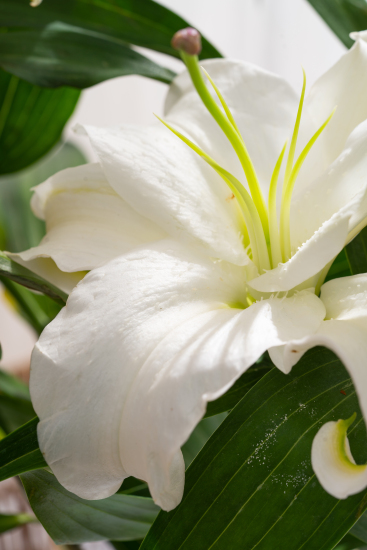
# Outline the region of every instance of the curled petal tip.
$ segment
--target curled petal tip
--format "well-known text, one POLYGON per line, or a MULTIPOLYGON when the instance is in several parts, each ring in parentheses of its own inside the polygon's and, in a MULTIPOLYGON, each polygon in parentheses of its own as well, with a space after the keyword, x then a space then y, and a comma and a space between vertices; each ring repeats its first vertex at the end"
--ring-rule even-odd
POLYGON ((201 42, 201 35, 195 28, 188 28, 182 29, 175 33, 171 41, 171 44, 174 49, 183 51, 189 55, 199 55, 201 51, 202 47, 201 42))
POLYGON ((30 5, 32 7, 36 7, 40 5, 42 1, 43 0, 31 0, 30 5))

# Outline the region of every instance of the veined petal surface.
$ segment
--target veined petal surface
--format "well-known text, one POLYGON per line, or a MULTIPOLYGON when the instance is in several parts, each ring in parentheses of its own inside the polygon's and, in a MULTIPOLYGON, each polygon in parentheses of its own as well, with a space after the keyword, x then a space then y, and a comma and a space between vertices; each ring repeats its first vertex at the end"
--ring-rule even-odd
POLYGON ((148 481, 154 501, 167 511, 178 505, 182 496, 184 480, 184 466, 180 448, 205 412, 206 402, 222 395, 247 368, 268 348, 316 332, 325 314, 324 305, 314 294, 304 291, 291 298, 263 300, 246 309, 240 309, 246 298, 244 268, 209 260, 173 241, 160 242, 128 254, 90 272, 73 291, 66 306, 44 331, 33 353, 30 385, 33 404, 40 419, 38 435, 41 449, 54 473, 65 487, 83 498, 98 499, 113 494, 128 474, 148 481))
POLYGON ((62 276, 58 271, 69 273, 90 270, 142 244, 165 238, 166 234, 156 225, 133 210, 112 188, 108 183, 99 164, 89 164, 61 171, 36 188, 32 200, 32 207, 35 214, 46 221, 47 234, 38 246, 17 254, 8 254, 12 259, 36 272, 55 284, 60 283, 68 292, 75 284, 75 279, 80 280, 81 275, 62 276))
POLYGON ((327 119, 333 109, 337 108, 332 120, 318 141, 318 145, 314 148, 305 164, 305 169, 300 177, 299 183, 302 187, 307 184, 308 174, 312 173, 316 177, 322 174, 327 168, 341 153, 349 134, 363 121, 367 118, 367 35, 363 33, 353 33, 356 40, 355 45, 348 51, 325 73, 320 77, 312 87, 305 101, 305 108, 304 125, 301 129, 300 138, 300 146, 312 136, 307 134, 313 126, 314 131, 327 119))
POLYGON ((359 204, 355 205, 353 215, 350 219, 348 233, 354 230, 367 216, 367 203, 365 197, 367 186, 367 121, 363 121, 352 133, 349 137, 342 152, 326 171, 305 188, 300 190, 296 188, 291 208, 291 236, 293 249, 297 249, 313 235, 325 221, 329 220, 335 213, 344 209, 349 204, 355 203, 356 197, 360 197, 359 204))
POLYGON ((162 228, 170 236, 192 246, 200 246, 207 255, 226 260, 238 265, 245 265, 250 262, 244 248, 241 234, 242 224, 236 200, 224 181, 201 159, 165 127, 161 124, 145 128, 130 126, 106 129, 87 126, 85 129, 98 156, 110 185, 133 209, 162 228))
MULTIPOLYGON (((249 63, 224 59, 202 61, 202 65, 212 78, 222 94, 230 109, 244 140, 258 175, 265 197, 267 197, 271 176, 277 159, 285 142, 291 136, 298 106, 299 98, 288 83, 280 77, 249 63)), ((183 130, 206 152, 241 181, 246 181, 243 171, 232 147, 220 128, 205 108, 193 86, 187 71, 183 71, 171 84, 165 106, 166 116, 169 121, 183 130)), ((206 86, 211 87, 208 81, 206 86)))

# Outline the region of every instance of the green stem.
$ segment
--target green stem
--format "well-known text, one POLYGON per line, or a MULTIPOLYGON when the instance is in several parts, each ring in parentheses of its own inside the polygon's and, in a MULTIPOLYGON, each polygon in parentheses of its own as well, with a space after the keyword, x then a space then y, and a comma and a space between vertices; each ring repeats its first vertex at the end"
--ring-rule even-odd
POLYGON ((281 166, 287 145, 287 140, 276 163, 271 179, 269 190, 269 197, 268 201, 269 211, 269 227, 272 261, 272 266, 273 268, 277 267, 282 260, 280 241, 277 212, 276 204, 277 192, 277 185, 281 166))
POLYGON ((235 196, 242 212, 248 232, 253 256, 253 260, 261 273, 270 269, 270 262, 268 252, 267 245, 263 231, 259 214, 248 192, 243 186, 233 175, 223 168, 189 139, 177 130, 156 115, 159 120, 169 129, 212 167, 224 180, 235 196))
POLYGON ((245 145, 237 131, 223 113, 206 87, 198 62, 198 57, 189 55, 182 51, 180 51, 182 58, 188 70, 194 85, 201 99, 208 110, 227 137, 234 149, 240 161, 247 179, 250 191, 255 204, 258 211, 267 243, 269 240, 269 229, 267 208, 264 199, 257 177, 255 170, 245 145))

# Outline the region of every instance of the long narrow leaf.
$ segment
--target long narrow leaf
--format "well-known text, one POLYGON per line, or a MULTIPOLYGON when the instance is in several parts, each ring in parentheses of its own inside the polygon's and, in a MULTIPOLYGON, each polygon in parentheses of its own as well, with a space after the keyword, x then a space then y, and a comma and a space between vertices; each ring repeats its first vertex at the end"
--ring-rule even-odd
POLYGON ((54 22, 41 29, 22 30, 17 32, 0 33, 0 65, 6 70, 34 84, 47 87, 70 86, 77 88, 85 88, 114 77, 134 74, 154 79, 169 84, 175 76, 174 72, 152 61, 114 37, 97 33, 92 31, 58 22, 54 22))
POLYGON ((291 550, 332 550, 362 514, 367 505, 367 491, 340 501, 327 494, 320 486, 312 470, 310 459, 312 441, 319 428, 327 421, 348 417, 354 412, 358 412, 358 418, 349 436, 353 454, 359 464, 367 460, 365 427, 351 381, 341 362, 328 349, 316 348, 307 352, 289 376, 274 369, 260 380, 235 407, 216 431, 188 469, 183 503, 170 513, 161 512, 144 541, 141 550, 192 550, 223 550, 237 547, 260 550, 286 549, 291 550))
POLYGON ((4 480, 22 473, 46 467, 47 465, 38 446, 37 431, 38 417, 30 421, 0 441, 0 481, 4 480))
POLYGON ((30 289, 38 291, 48 296, 61 305, 65 305, 68 296, 62 291, 35 274, 26 268, 9 259, 4 253, 0 252, 0 276, 5 277, 30 289))
MULTIPOLYGON (((96 32, 100 34, 116 38, 128 44, 133 44, 162 52, 175 57, 179 57, 179 53, 173 49, 170 42, 174 33, 190 24, 172 11, 151 0, 49 0, 45 1, 36 9, 31 8, 26 0, 2 0, 0 4, 0 19, 2 27, 27 28, 40 29, 55 21, 96 32)), ((202 59, 208 58, 221 57, 217 49, 213 46, 203 37, 202 59)))
POLYGON ((150 498, 119 494, 105 499, 90 501, 84 500, 69 492, 60 485, 54 476, 46 471, 37 471, 25 474, 21 476, 28 498, 34 512, 53 540, 58 544, 73 544, 90 541, 106 540, 110 539, 126 541, 143 538, 160 510, 150 498))

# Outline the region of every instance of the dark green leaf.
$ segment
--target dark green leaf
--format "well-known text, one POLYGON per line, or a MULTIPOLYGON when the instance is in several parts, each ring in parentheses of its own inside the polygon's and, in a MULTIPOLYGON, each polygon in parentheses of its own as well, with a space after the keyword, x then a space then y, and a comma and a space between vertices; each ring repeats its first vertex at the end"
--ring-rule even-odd
POLYGON ((0 174, 5 174, 21 170, 37 160, 51 149, 59 140, 64 126, 74 110, 80 94, 79 90, 68 88, 62 88, 55 90, 49 90, 32 85, 0 69, 0 174))
POLYGON ((365 512, 358 521, 352 528, 350 532, 353 535, 358 538, 366 544, 367 544, 367 516, 365 512))
POLYGON ((349 32, 360 31, 367 29, 367 6, 365 0, 308 0, 309 2, 330 27, 339 38, 348 48, 352 46, 354 42, 349 36, 349 32))
MULTIPOLYGON (((45 233, 45 226, 44 222, 35 217, 30 207, 31 188, 44 181, 56 172, 65 168, 76 166, 85 163, 85 159, 81 152, 73 145, 68 143, 58 146, 48 155, 28 169, 16 174, 0 177, 0 224, 3 230, 3 238, 2 247, 13 252, 18 252, 38 245, 45 233), (22 223, 18 223, 21 218, 22 223)), ((58 304, 47 296, 36 294, 7 279, 0 277, 2 282, 14 299, 20 313, 38 333, 57 315, 63 302, 58 304)))
POLYGON ((5 372, 0 370, 0 427, 7 433, 12 432, 31 419, 34 418, 35 414, 31 402, 28 387, 19 380, 5 372))
POLYGON ((346 253, 345 247, 338 255, 333 262, 325 280, 326 282, 332 279, 348 276, 352 275, 350 268, 346 253))
POLYGON ((345 247, 346 256, 349 264, 350 270, 353 275, 367 272, 367 226, 345 247))
POLYGON ((207 404, 207 409, 205 417, 210 417, 233 409, 246 393, 266 374, 274 367, 268 355, 266 353, 263 358, 254 365, 240 377, 230 389, 220 398, 207 404))
MULTIPOLYGON (((56 21, 98 33, 103 36, 115 38, 128 44, 133 44, 168 54, 179 58, 179 54, 170 44, 173 34, 180 29, 189 26, 189 23, 168 9, 151 0, 49 0, 43 3, 36 9, 31 8, 26 0, 2 0, 0 4, 0 20, 2 26, 23 29, 29 28, 40 29, 56 21)), ((220 53, 203 37, 202 59, 208 58, 221 57, 220 53)))
POLYGON ((48 296, 61 305, 66 304, 67 295, 62 291, 35 274, 26 268, 10 260, 4 253, 0 252, 0 277, 5 277, 23 286, 40 292, 48 296))
POLYGON ((117 494, 105 499, 97 500, 84 500, 69 492, 59 484, 54 476, 46 471, 36 471, 21 476, 29 501, 35 514, 51 537, 57 544, 74 543, 112 539, 125 541, 142 539, 157 515, 159 509, 150 498, 117 494))
POLYGON ((117 492, 119 494, 132 494, 142 496, 150 496, 150 494, 147 483, 132 476, 125 479, 120 488, 117 492))
POLYGON ((363 550, 365 547, 363 543, 357 538, 353 536, 348 534, 340 542, 335 548, 335 550, 363 550))
POLYGON ((27 514, 10 515, 0 514, 0 533, 3 533, 7 531, 26 524, 35 521, 34 517, 27 514))
POLYGON ((0 370, 0 396, 5 396, 29 402, 31 402, 30 397, 29 390, 26 384, 25 384, 18 379, 6 372, 0 370))
POLYGON ((118 541, 109 541, 116 550, 138 550, 140 547, 141 542, 139 541, 130 541, 126 542, 118 541))
POLYGON ((113 36, 104 35, 88 30, 58 22, 52 22, 43 29, 25 30, 14 32, 0 33, 0 65, 6 70, 36 85, 49 87, 70 86, 77 88, 85 88, 114 77, 134 74, 158 80, 165 83, 169 83, 173 80, 175 73, 140 54, 113 36))
POLYGON ((183 445, 182 450, 186 467, 187 468, 192 461, 225 418, 227 413, 223 413, 209 418, 204 418, 196 427, 185 444, 183 445))
POLYGON ((37 431, 38 417, 30 421, 0 441, 0 481, 22 473, 41 468, 48 467, 38 446, 37 431))
POLYGON ((184 501, 170 513, 161 512, 142 545, 141 550, 192 550, 226 550, 230 548, 265 550, 298 550, 302 548, 309 550, 331 550, 361 515, 367 506, 367 491, 339 502, 321 488, 312 470, 310 456, 312 441, 319 428, 327 421, 350 417, 353 412, 358 411, 358 419, 349 434, 352 451, 358 464, 366 462, 367 456, 365 427, 351 381, 343 366, 333 353, 323 348, 316 348, 307 352, 289 375, 285 375, 276 369, 272 370, 255 385, 229 414, 187 470, 184 501))

